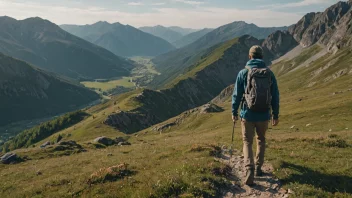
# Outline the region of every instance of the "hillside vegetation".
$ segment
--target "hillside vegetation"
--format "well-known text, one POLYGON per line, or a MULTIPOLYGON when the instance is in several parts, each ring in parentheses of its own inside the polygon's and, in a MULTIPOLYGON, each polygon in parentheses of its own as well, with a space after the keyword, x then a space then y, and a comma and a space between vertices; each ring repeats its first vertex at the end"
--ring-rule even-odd
POLYGON ((40 124, 40 125, 24 131, 20 133, 12 139, 4 144, 1 151, 6 152, 21 148, 25 148, 52 135, 57 132, 62 130, 75 124, 83 120, 88 114, 81 111, 69 113, 53 120, 40 124))
POLYGON ((6 56, 0 53, 0 110, 0 125, 5 125, 14 122, 33 119, 53 116, 70 111, 76 110, 94 101, 100 99, 98 95, 80 85, 58 77, 55 75, 35 68, 22 61, 6 56))
MULTIPOLYGON (((209 113, 202 113, 198 110, 191 110, 186 113, 144 130, 133 136, 127 136, 101 123, 105 118, 105 114, 117 108, 112 102, 99 105, 89 110, 96 118, 90 117, 79 123, 56 134, 63 136, 65 140, 75 140, 86 148, 89 152, 62 157, 45 157, 45 153, 40 155, 45 158, 35 161, 28 161, 17 165, 6 167, 0 165, 0 171, 5 180, 1 185, 3 196, 10 194, 16 196, 40 194, 44 196, 99 196, 136 197, 201 196, 216 196, 220 189, 228 188, 232 180, 224 175, 217 175, 215 170, 225 168, 212 157, 222 145, 230 145, 232 128, 231 117, 230 93, 217 103, 224 111, 209 113), (123 163, 129 164, 128 169, 134 173, 124 179, 112 182, 103 181, 90 186, 87 182, 93 173, 101 169, 123 163), (92 148, 88 143, 101 134, 110 137, 125 136, 132 145, 119 147, 112 146, 101 149, 92 148), (34 185, 27 186, 27 181, 33 181, 34 185), (42 174, 37 176, 35 172, 39 170, 42 174)), ((309 67, 302 67, 283 75, 277 75, 281 92, 281 122, 279 127, 270 128, 268 134, 267 160, 274 164, 275 175, 281 179, 285 188, 292 189, 297 197, 352 197, 352 178, 350 165, 352 156, 351 121, 352 93, 347 85, 351 84, 351 77, 349 73, 314 86, 308 86, 312 80, 315 80, 310 76, 336 58, 342 61, 331 64, 330 71, 319 73, 319 79, 328 79, 330 72, 335 73, 346 68, 350 70, 350 50, 346 49, 335 55, 331 54, 311 63, 309 67), (302 81, 289 80, 301 75, 302 81)), ((35 159, 38 147, 16 151, 20 155, 26 155, 35 159)), ((235 128, 235 147, 240 150, 242 146, 240 127, 235 128)), ((122 103, 132 94, 126 94, 115 99, 122 103)), ((284 65, 284 61, 273 65, 273 69, 284 65)), ((54 136, 40 142, 49 141, 54 136)))

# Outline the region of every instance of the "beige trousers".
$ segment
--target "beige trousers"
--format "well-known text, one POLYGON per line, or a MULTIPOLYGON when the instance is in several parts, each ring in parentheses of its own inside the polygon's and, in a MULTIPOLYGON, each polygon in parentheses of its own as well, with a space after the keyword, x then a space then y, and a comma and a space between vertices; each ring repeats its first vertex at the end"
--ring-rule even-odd
POLYGON ((256 168, 261 168, 264 162, 265 148, 266 141, 265 138, 265 134, 268 128, 268 121, 262 122, 247 122, 246 120, 242 119, 241 123, 242 129, 243 144, 244 162, 246 169, 253 169, 255 164, 256 168), (252 150, 253 141, 255 134, 255 130, 257 135, 256 137, 257 143, 256 161, 254 163, 253 148, 252 150))

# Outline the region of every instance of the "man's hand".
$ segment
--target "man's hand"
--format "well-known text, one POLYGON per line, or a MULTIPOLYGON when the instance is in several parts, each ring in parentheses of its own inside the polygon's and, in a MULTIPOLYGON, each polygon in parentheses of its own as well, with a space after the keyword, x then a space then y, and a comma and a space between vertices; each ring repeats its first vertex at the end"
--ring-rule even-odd
POLYGON ((232 118, 234 125, 235 125, 238 119, 238 116, 234 116, 233 114, 232 118))
POLYGON ((272 119, 272 126, 277 126, 279 123, 279 119, 272 119))

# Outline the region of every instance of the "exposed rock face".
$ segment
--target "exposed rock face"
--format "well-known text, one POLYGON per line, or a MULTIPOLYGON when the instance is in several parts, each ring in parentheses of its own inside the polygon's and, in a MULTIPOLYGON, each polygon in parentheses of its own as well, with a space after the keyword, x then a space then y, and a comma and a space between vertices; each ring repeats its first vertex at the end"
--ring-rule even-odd
POLYGON ((86 152, 86 150, 79 144, 78 144, 74 141, 62 141, 53 147, 52 152, 61 151, 68 151, 74 153, 86 152))
POLYGON ((105 121, 103 123, 114 127, 125 133, 132 133, 137 131, 140 129, 146 128, 150 126, 154 123, 155 123, 159 122, 159 118, 158 120, 154 115, 147 112, 144 114, 137 112, 127 112, 121 111, 121 112, 109 115, 105 121))
POLYGON ((222 108, 212 103, 209 103, 204 105, 187 111, 174 118, 174 119, 167 123, 163 123, 154 127, 153 130, 155 131, 162 132, 172 127, 177 126, 183 123, 186 118, 192 115, 194 115, 210 113, 222 112, 223 110, 222 108))
POLYGON ((222 108, 214 104, 210 103, 209 103, 205 105, 204 104, 201 108, 200 106, 200 112, 201 114, 210 113, 220 112, 225 111, 222 108))
POLYGON ((343 42, 342 40, 351 34, 351 14, 352 2, 351 0, 347 2, 340 2, 330 7, 321 13, 310 13, 306 15, 295 25, 289 28, 289 31, 293 36, 302 46, 307 47, 319 42, 325 45, 330 45, 330 47, 335 44, 343 42), (334 38, 333 41, 329 39, 334 38))
POLYGON ((14 164, 22 161, 22 159, 21 158, 16 155, 18 154, 12 153, 7 153, 0 158, 0 162, 4 164, 14 164))
POLYGON ((276 31, 276 32, 268 36, 268 38, 264 40, 263 44, 261 45, 265 48, 272 54, 273 59, 281 57, 283 55, 298 45, 298 43, 291 34, 287 31, 276 31))
POLYGON ((112 139, 105 137, 99 137, 95 139, 94 142, 102 144, 106 146, 109 146, 114 144, 114 141, 112 139))
POLYGON ((40 148, 44 148, 52 144, 48 141, 49 142, 46 142, 40 146, 40 148))
POLYGON ((233 84, 229 86, 222 91, 218 96, 214 98, 211 102, 216 104, 219 103, 225 102, 225 101, 230 99, 233 93, 234 89, 234 84, 233 84))
POLYGON ((242 69, 243 69, 248 59, 248 51, 251 46, 260 44, 259 40, 250 36, 244 36, 238 39, 240 40, 225 51, 224 55, 220 59, 209 65, 204 69, 195 74, 195 76, 179 82, 171 88, 158 91, 145 90, 138 96, 133 99, 139 103, 144 104, 140 107, 130 112, 121 112, 114 114, 108 116, 104 123, 114 127, 126 133, 132 133, 150 126, 154 124, 159 123, 177 115, 185 111, 199 106, 208 102, 220 93, 219 92, 229 85, 234 83, 237 73, 242 69))

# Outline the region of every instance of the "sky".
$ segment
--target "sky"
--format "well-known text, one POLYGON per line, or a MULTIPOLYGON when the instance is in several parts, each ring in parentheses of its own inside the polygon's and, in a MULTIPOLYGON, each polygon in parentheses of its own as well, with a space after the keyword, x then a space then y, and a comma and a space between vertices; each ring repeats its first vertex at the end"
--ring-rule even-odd
POLYGON ((7 16, 15 18, 19 20, 31 17, 40 17, 51 21, 59 25, 64 24, 77 24, 81 25, 94 23, 98 21, 106 21, 111 23, 118 22, 131 25, 136 27, 161 25, 166 26, 176 26, 192 28, 214 28, 236 21, 244 21, 248 23, 253 23, 262 27, 287 26, 295 23, 308 12, 314 12, 323 11, 330 6, 339 1, 337 0, 59 0, 0 0, 0 16, 7 16))

